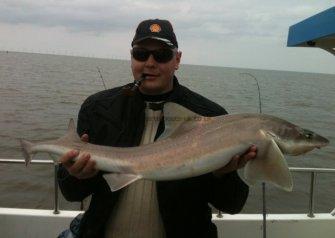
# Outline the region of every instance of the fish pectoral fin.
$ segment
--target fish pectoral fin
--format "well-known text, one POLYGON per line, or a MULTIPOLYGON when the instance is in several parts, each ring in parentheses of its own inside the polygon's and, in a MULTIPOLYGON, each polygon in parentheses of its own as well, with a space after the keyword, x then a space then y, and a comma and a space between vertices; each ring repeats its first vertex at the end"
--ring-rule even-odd
POLYGON ((110 173, 102 175, 108 184, 110 188, 113 192, 125 187, 139 179, 141 179, 141 176, 132 174, 111 173, 110 173))
POLYGON ((258 153, 256 159, 252 160, 247 163, 244 169, 244 178, 245 182, 249 185, 253 185, 257 182, 268 182, 287 191, 292 191, 293 185, 291 174, 288 167, 287 163, 280 149, 273 139, 271 138, 268 142, 265 149, 262 153, 258 153))

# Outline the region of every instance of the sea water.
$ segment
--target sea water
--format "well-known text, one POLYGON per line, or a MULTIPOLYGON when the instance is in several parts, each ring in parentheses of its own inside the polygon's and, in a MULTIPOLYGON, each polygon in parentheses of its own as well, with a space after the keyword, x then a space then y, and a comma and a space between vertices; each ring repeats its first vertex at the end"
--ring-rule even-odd
MULTIPOLYGON (((7 52, 0 52, 0 158, 23 159, 17 138, 25 138, 33 141, 57 138, 65 133, 69 119, 76 118, 82 102, 90 95, 105 88, 98 72, 98 66, 108 88, 119 86, 133 81, 129 61, 39 54, 7 52)), ((187 65, 182 65, 176 74, 180 83, 201 94, 221 105, 230 113, 259 112, 259 106, 257 86, 253 78, 257 78, 260 87, 262 108, 263 113, 275 115, 325 136, 330 140, 330 146, 299 157, 287 157, 289 166, 335 168, 335 75, 233 68, 187 65)), ((0 207, 42 208, 51 209, 53 205, 53 182, 54 170, 52 165, 32 165, 28 167, 18 164, 0 164, 0 207)), ((310 174, 293 173, 294 189, 290 194, 267 184, 267 202, 268 212, 276 213, 297 212, 307 212, 310 174)), ((316 201, 315 210, 319 212, 330 212, 335 206, 335 174, 317 174, 315 197, 316 201)), ((261 212, 261 186, 250 188, 250 194, 243 212, 254 213, 261 212)), ((78 209, 80 204, 67 202, 61 198, 60 209, 78 209)))

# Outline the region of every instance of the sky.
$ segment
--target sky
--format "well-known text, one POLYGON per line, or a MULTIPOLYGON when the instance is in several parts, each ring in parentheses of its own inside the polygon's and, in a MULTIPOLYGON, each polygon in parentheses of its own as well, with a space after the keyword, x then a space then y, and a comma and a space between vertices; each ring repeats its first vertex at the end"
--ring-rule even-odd
POLYGON ((286 47, 289 26, 294 24, 331 7, 335 5, 334 0, 315 0, 311 1, 303 0, 218 0, 157 0, 153 1, 145 0, 133 1, 124 0, 0 0, 0 50, 60 54, 130 60, 130 44, 139 21, 152 18, 169 19, 173 25, 178 40, 179 48, 182 52, 182 63, 189 64, 277 70, 281 70, 335 74, 334 56, 321 49, 286 47))

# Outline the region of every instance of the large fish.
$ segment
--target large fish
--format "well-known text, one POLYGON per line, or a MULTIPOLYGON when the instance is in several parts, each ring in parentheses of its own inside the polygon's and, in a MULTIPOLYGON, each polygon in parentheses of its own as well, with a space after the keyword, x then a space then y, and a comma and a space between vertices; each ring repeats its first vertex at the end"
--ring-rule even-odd
POLYGON ((245 153, 251 145, 256 145, 258 149, 257 156, 254 160, 248 162, 244 169, 243 178, 247 184, 252 185, 258 182, 269 182, 288 191, 292 190, 292 178, 283 154, 294 155, 303 154, 316 148, 328 145, 328 140, 308 130, 299 127, 282 119, 273 116, 262 114, 246 114, 226 115, 214 117, 202 117, 175 103, 165 103, 164 108, 165 131, 157 141, 152 144, 123 148, 96 145, 82 142, 76 132, 73 120, 70 120, 67 135, 58 139, 36 143, 32 143, 25 140, 20 140, 27 165, 31 161, 32 155, 38 152, 45 152, 60 156, 71 150, 75 149, 80 151, 79 158, 81 153, 90 153, 91 157, 96 163, 97 169, 109 172, 103 175, 113 192, 139 179, 162 180, 172 180, 196 176, 211 172, 225 166, 234 155, 245 153))

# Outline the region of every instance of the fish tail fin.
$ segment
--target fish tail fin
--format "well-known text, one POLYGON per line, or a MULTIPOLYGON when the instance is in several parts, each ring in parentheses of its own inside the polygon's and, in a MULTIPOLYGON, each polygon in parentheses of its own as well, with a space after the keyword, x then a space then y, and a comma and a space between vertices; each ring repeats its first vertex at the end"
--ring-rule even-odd
POLYGON ((20 139, 20 142, 23 155, 25 159, 25 162, 26 166, 31 162, 33 155, 33 153, 32 148, 34 144, 26 140, 22 139, 20 139))

